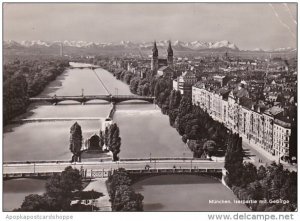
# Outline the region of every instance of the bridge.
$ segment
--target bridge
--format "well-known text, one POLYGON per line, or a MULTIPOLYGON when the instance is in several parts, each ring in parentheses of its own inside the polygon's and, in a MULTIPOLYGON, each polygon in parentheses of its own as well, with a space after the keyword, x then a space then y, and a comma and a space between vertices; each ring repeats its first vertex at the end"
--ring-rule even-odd
POLYGON ((96 162, 80 162, 72 163, 64 161, 59 161, 55 162, 51 161, 37 162, 3 162, 3 179, 9 179, 27 177, 27 178, 42 177, 48 177, 56 173, 61 173, 68 165, 81 171, 84 176, 88 178, 107 177, 119 168, 125 168, 129 173, 137 175, 147 175, 152 174, 152 175, 175 174, 188 174, 217 175, 218 178, 222 178, 226 173, 223 162, 215 162, 207 160, 190 159, 163 158, 159 159, 135 159, 123 160, 115 162, 110 161, 96 162))
POLYGON ((154 103, 155 99, 155 97, 142 96, 134 95, 91 95, 71 96, 57 96, 55 95, 51 97, 35 97, 29 98, 30 103, 31 102, 48 102, 55 105, 63 101, 75 101, 84 104, 89 101, 96 100, 102 100, 107 101, 114 104, 119 103, 125 101, 136 100, 140 100, 145 101, 150 103, 154 103))
POLYGON ((100 66, 91 65, 89 66, 70 66, 67 68, 72 69, 89 69, 94 70, 98 68, 100 68, 100 66))

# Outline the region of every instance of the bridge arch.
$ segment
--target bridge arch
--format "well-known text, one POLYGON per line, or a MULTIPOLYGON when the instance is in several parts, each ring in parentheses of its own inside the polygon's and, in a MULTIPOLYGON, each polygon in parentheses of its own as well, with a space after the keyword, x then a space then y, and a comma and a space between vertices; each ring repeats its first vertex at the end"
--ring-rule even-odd
POLYGON ((85 103, 87 102, 94 101, 104 101, 111 102, 111 98, 87 98, 83 99, 84 101, 82 102, 86 102, 85 103))
POLYGON ((69 101, 75 102, 79 104, 82 103, 80 100, 75 99, 71 99, 57 100, 53 99, 52 101, 49 101, 50 103, 55 104, 61 104, 65 102, 71 102, 69 101))
POLYGON ((128 101, 142 101, 150 103, 153 103, 154 101, 154 99, 152 98, 115 98, 114 97, 113 102, 117 104, 118 103, 120 103, 128 101))

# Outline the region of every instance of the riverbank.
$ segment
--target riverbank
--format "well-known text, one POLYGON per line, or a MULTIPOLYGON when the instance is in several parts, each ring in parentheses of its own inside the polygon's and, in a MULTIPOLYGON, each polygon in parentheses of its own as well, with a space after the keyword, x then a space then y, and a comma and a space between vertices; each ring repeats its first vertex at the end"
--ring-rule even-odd
POLYGON ((3 84, 3 106, 5 107, 3 110, 3 121, 4 125, 8 125, 13 118, 25 113, 30 103, 28 99, 40 93, 47 87, 50 82, 54 81, 57 77, 63 73, 69 65, 68 61, 62 60, 54 60, 49 58, 45 61, 34 60, 34 61, 27 60, 20 62, 15 62, 7 63, 3 72, 4 79, 3 84), (22 67, 26 67, 19 71, 22 67))

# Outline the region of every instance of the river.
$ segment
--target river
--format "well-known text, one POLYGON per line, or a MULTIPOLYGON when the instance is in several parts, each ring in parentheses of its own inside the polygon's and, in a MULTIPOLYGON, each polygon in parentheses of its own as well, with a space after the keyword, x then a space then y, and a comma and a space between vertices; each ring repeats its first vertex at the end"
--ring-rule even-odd
MULTIPOLYGON (((185 146, 180 137, 174 128, 170 127, 169 123, 168 116, 161 114, 160 109, 156 105, 138 101, 130 101, 117 104, 117 110, 114 117, 114 121, 119 125, 122 142, 120 157, 123 158, 166 157, 192 157, 191 151, 185 146)), ((3 145, 3 151, 4 161, 56 160, 71 160, 71 155, 69 148, 69 131, 71 126, 75 121, 66 120, 41 122, 34 122, 19 124, 9 125, 4 128, 3 145)), ((118 94, 127 95, 131 94, 128 86, 124 83, 115 79, 112 74, 101 68, 94 70, 87 69, 68 69, 54 81, 50 83, 39 96, 67 95, 86 95, 107 94, 107 92, 101 83, 99 79, 103 82, 111 94, 118 94)), ((37 105, 34 104, 29 107, 25 118, 32 119, 36 118, 91 117, 104 118, 109 114, 110 106, 108 102, 96 101, 91 101, 84 105, 74 102, 66 101, 54 106, 49 104, 37 105)), ((12 194, 12 189, 4 188, 4 208, 10 210, 20 206, 20 197, 35 192, 38 188, 29 188, 34 181, 28 179, 28 185, 23 185, 24 180, 12 180, 4 182, 4 187, 10 185, 19 190, 16 194, 12 194)), ((82 128, 83 138, 87 138, 100 130, 101 124, 101 120, 77 120, 82 128)), ((221 192, 217 189, 223 187, 221 183, 216 183, 215 187, 211 187, 211 192, 221 192)), ((177 191, 186 191, 185 184, 175 184, 177 191)), ((234 197, 231 192, 230 197, 234 197)), ((158 181, 157 187, 160 186, 158 181)), ((166 185, 162 184, 162 188, 166 185)))
POLYGON ((250 211, 244 204, 235 204, 233 199, 237 199, 229 189, 221 184, 220 181, 209 177, 198 176, 194 175, 163 175, 161 176, 151 177, 138 182, 132 185, 135 191, 141 193, 144 197, 143 204, 144 202, 144 211, 218 211, 250 211), (223 200, 229 203, 210 203, 209 200, 223 200))

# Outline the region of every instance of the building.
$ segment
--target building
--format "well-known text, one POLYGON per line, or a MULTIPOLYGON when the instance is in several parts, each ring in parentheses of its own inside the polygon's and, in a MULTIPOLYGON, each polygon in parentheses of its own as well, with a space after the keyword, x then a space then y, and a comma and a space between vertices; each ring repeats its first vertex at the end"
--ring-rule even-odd
POLYGON ((163 59, 158 57, 158 51, 156 43, 156 41, 155 40, 152 51, 151 66, 151 70, 156 76, 158 69, 164 66, 169 66, 171 69, 173 66, 173 51, 171 46, 171 42, 169 40, 169 43, 167 51, 167 59, 163 59))
POLYGON ((197 84, 197 79, 195 74, 191 71, 189 70, 184 72, 183 72, 181 76, 177 77, 177 79, 173 80, 173 89, 178 91, 179 90, 181 94, 192 94, 192 87, 196 82, 197 84))
POLYGON ((220 83, 221 87, 223 87, 224 81, 225 76, 215 75, 214 77, 213 75, 213 80, 220 83))
POLYGON ((289 156, 289 141, 291 133, 291 124, 292 120, 287 116, 285 115, 285 111, 284 111, 279 114, 275 116, 274 122, 273 137, 273 145, 274 155, 279 157, 280 158, 285 156, 289 156))
POLYGON ((87 141, 87 146, 88 150, 101 150, 102 152, 102 148, 100 146, 100 137, 96 134, 92 135, 87 141))
POLYGON ((225 125, 230 130, 235 133, 238 133, 245 140, 259 148, 261 148, 273 155, 278 157, 278 159, 289 155, 289 141, 291 133, 291 128, 292 120, 288 118, 282 108, 274 106, 266 110, 265 106, 262 103, 256 104, 249 98, 249 94, 245 88, 240 86, 231 91, 226 88, 218 88, 213 85, 199 82, 192 86, 192 101, 194 105, 198 105, 204 110, 215 120, 225 125))
POLYGON ((171 79, 172 78, 173 78, 175 72, 174 71, 170 66, 164 66, 160 68, 159 68, 157 72, 157 75, 158 77, 163 76, 171 79))

